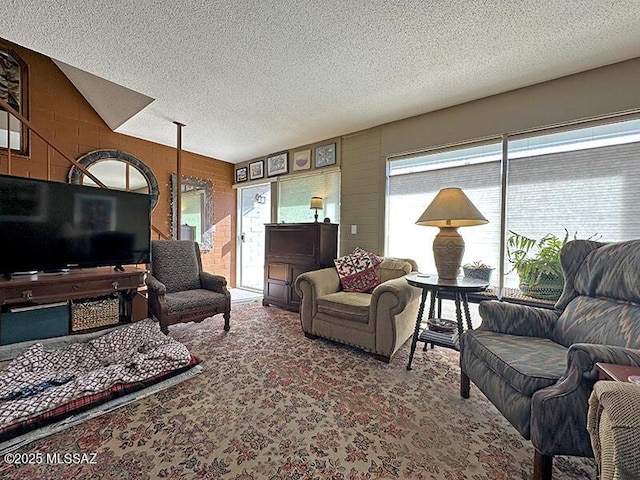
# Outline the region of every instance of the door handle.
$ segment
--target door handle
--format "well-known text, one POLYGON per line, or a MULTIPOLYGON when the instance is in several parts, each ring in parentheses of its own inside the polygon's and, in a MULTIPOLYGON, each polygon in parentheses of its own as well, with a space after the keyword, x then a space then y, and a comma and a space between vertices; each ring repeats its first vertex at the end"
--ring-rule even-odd
POLYGON ((243 233, 245 232, 241 233, 240 238, 242 243, 246 242, 245 241, 245 233, 243 233))

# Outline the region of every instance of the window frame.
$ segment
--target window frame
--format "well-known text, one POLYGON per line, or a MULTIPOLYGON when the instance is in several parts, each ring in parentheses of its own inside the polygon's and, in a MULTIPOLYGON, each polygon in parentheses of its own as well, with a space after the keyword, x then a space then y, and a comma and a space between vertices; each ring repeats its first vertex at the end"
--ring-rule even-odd
POLYGON ((396 154, 388 156, 386 166, 384 244, 385 254, 389 254, 388 249, 389 245, 390 187, 391 170, 393 162, 458 150, 485 145, 494 142, 499 138, 502 143, 502 156, 500 160, 501 174, 501 226, 499 263, 496 267, 497 277, 492 279, 492 284, 496 283, 499 288, 504 289, 505 273, 507 269, 506 244, 509 228, 507 214, 509 209, 507 203, 509 193, 509 170, 510 162, 517 159, 510 159, 509 145, 512 141, 529 138, 541 137, 556 133, 575 131, 604 125, 620 123, 640 119, 640 110, 608 115, 532 129, 515 132, 510 132, 477 139, 473 139, 453 144, 436 146, 420 150, 396 154))
MULTIPOLYGON (((29 72, 28 65, 10 44, 0 39, 0 49, 12 57, 18 64, 20 68, 20 93, 21 97, 19 112, 25 119, 29 120, 29 72)), ((20 144, 19 149, 11 147, 11 153, 25 156, 29 156, 29 129, 27 125, 18 119, 21 125, 20 132, 20 144)), ((7 115, 6 111, 0 106, 0 115, 7 115)), ((6 151, 8 147, 2 147, 2 150, 6 151)))

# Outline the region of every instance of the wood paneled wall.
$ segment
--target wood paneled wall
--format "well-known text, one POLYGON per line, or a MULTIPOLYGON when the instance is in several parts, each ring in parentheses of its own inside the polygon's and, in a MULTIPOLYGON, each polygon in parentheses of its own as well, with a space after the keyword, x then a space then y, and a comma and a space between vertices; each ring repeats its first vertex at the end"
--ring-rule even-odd
MULTIPOLYGON (((28 64, 29 86, 29 117, 31 122, 69 156, 75 159, 96 149, 118 149, 133 155, 148 165, 158 180, 160 191, 158 204, 152 214, 152 224, 168 235, 170 226, 170 174, 176 172, 176 149, 114 132, 108 127, 50 58, 13 44, 8 44, 28 64)), ((234 169, 232 164, 205 156, 183 151, 182 156, 182 174, 212 180, 214 197, 213 220, 215 227, 213 251, 203 255, 203 266, 205 270, 224 275, 231 285, 235 285, 235 254, 236 194, 232 188, 234 169)), ((12 155, 11 175, 67 182, 70 166, 68 162, 36 136, 32 134, 30 153, 28 157, 12 155), (49 173, 47 165, 48 157, 50 161, 49 173)), ((9 174, 6 151, 0 151, 0 173, 9 174)), ((189 134, 187 125, 183 130, 183 138, 189 134)))

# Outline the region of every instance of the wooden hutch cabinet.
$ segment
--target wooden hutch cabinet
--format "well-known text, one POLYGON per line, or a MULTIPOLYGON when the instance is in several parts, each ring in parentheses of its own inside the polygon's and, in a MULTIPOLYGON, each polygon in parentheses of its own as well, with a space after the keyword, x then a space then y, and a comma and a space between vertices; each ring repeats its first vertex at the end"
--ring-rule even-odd
POLYGON ((333 261, 337 256, 338 225, 329 223, 282 223, 265 225, 265 269, 263 305, 276 305, 290 310, 299 311, 300 299, 294 288, 294 282, 298 275, 304 272, 332 266, 334 265, 333 261))

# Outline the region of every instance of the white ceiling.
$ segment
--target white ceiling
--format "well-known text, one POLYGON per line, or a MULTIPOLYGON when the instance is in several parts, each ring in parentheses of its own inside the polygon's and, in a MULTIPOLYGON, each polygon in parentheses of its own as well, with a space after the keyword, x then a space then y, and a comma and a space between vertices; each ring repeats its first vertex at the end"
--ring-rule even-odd
MULTIPOLYGON (((321 0, 111 0, 4 0, 0 6, 0 36, 156 100, 117 128, 118 132, 172 146, 176 143, 175 121, 187 124, 183 131, 183 149, 235 163, 528 85, 640 56, 640 0, 321 0)), ((106 115, 113 102, 98 102, 106 115)))

